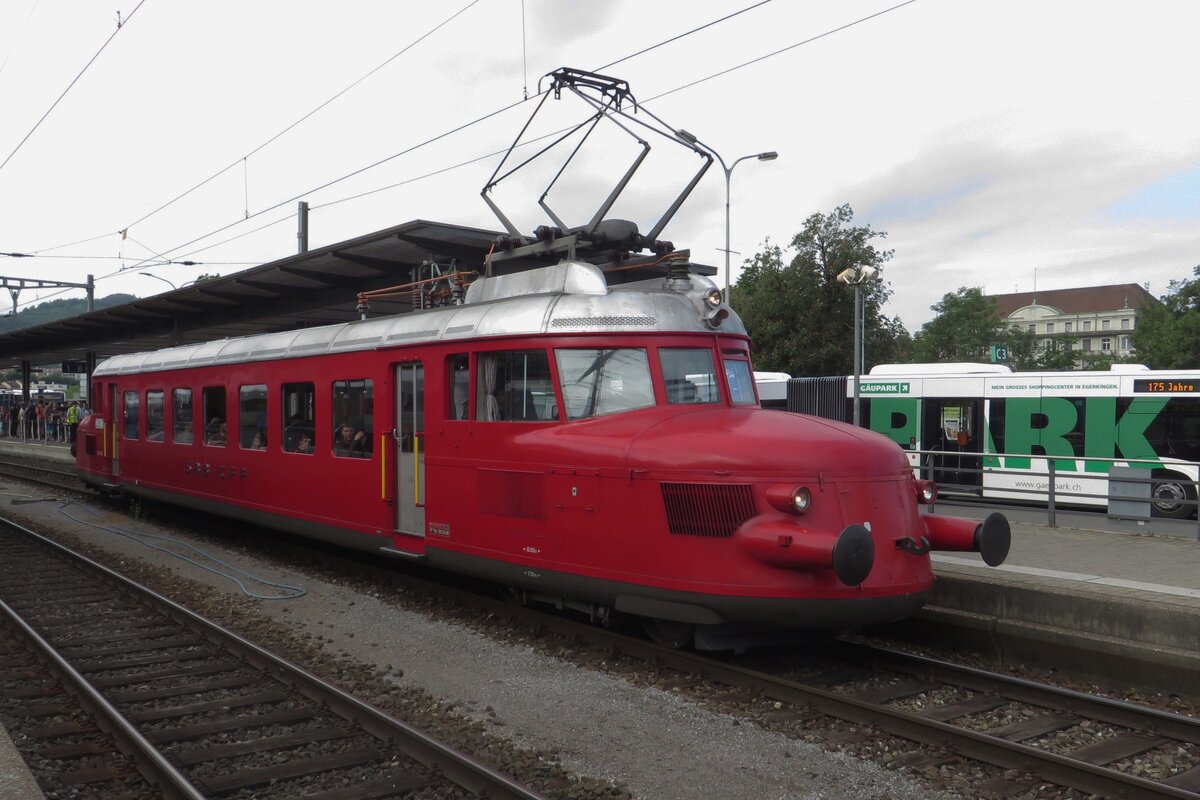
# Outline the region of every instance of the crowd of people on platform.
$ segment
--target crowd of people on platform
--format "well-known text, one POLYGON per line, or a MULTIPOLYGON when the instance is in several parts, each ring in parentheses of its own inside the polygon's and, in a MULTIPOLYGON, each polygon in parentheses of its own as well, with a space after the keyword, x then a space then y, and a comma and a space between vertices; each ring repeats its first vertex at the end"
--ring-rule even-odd
POLYGON ((19 400, 0 402, 0 436, 29 440, 52 442, 74 443, 79 423, 91 413, 85 400, 58 401, 32 400, 26 402, 19 400))

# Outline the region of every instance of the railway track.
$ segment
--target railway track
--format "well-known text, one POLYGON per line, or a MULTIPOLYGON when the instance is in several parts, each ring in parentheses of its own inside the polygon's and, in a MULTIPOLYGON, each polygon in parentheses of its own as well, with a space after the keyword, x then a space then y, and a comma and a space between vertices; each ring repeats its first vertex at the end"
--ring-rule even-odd
POLYGON ((72 468, 68 465, 60 466, 49 466, 46 462, 20 457, 14 458, 6 454, 5 458, 0 458, 0 476, 17 478, 51 488, 82 491, 86 488, 72 468))
POLYGON ((111 571, 17 525, 0 525, 0 606, 8 649, 0 656, 8 666, 3 691, 5 718, 22 726, 17 738, 32 743, 34 762, 52 761, 60 778, 75 787, 72 796, 116 797, 231 798, 303 796, 325 800, 400 797, 414 792, 431 797, 539 798, 538 794, 331 685, 111 571))
MULTIPOLYGON (((664 647, 619 632, 493 598, 358 562, 353 556, 342 569, 437 595, 439 607, 461 607, 527 627, 540 640, 548 633, 598 650, 608 668, 627 675, 634 663, 658 685, 673 691, 691 692, 733 708, 722 708, 795 734, 810 730, 815 720, 831 718, 853 723, 858 731, 833 737, 849 744, 866 744, 888 734, 913 743, 891 763, 921 769, 967 761, 999 768, 978 789, 981 797, 1061 796, 1063 788, 1105 797, 1200 799, 1200 719, 898 651, 849 642, 823 646, 820 660, 797 668, 794 659, 778 664, 776 656, 737 663, 664 647), (1060 787, 1059 791, 1039 791, 1042 783, 1060 787)), ((340 559, 323 551, 319 558, 325 567, 340 559)))
POLYGON ((857 734, 860 741, 882 732, 925 745, 905 753, 895 762, 913 767, 935 767, 965 758, 1004 769, 980 789, 993 798, 1028 793, 1031 784, 1044 782, 1102 796, 1200 798, 1200 721, 1072 691, 883 650, 841 646, 837 661, 828 661, 816 672, 756 670, 665 648, 607 630, 506 603, 386 569, 365 566, 354 557, 343 558, 324 552, 315 559, 327 568, 332 560, 344 563, 346 572, 368 572, 376 579, 409 584, 459 605, 517 621, 539 632, 550 632, 597 647, 607 654, 634 659, 667 673, 664 684, 686 690, 701 681, 717 687, 712 696, 747 700, 748 704, 779 703, 766 717, 787 729, 789 721, 812 719, 814 714, 868 726, 877 733, 857 734), (1149 777, 1141 768, 1148 759, 1171 763, 1171 774, 1149 777))

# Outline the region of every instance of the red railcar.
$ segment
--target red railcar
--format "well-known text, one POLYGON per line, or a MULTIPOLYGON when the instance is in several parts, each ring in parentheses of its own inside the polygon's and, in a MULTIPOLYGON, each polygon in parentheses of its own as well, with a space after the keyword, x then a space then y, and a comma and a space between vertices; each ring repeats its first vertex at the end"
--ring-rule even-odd
POLYGON ((757 406, 747 333, 708 279, 676 270, 671 278, 609 287, 601 269, 578 261, 473 282, 461 304, 396 316, 113 357, 98 366, 92 379, 95 413, 80 426, 77 468, 88 485, 211 511, 385 555, 413 558, 604 614, 614 610, 686 627, 735 624, 826 631, 900 618, 919 608, 932 581, 928 549, 979 550, 995 565, 1008 553, 1008 526, 999 514, 983 523, 919 513, 936 489, 914 479, 903 452, 890 440, 860 428, 757 406))

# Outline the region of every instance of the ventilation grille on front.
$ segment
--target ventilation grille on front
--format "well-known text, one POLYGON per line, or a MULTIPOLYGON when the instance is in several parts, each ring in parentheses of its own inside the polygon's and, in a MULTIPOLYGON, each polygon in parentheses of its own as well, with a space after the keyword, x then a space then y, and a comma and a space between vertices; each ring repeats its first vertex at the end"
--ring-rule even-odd
POLYGON ((543 498, 543 489, 544 477, 541 473, 481 469, 477 471, 478 481, 478 494, 479 512, 530 519, 544 519, 543 498))
POLYGON ((746 484, 702 484, 662 483, 661 488, 671 534, 718 537, 731 537, 739 526, 757 513, 751 486, 746 484))

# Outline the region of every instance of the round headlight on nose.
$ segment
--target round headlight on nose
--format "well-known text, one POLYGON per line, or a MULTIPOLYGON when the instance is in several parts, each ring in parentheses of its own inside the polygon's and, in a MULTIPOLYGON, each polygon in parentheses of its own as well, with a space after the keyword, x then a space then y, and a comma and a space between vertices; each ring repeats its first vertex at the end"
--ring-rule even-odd
POLYGON ((767 499, 771 506, 782 512, 788 513, 803 514, 809 509, 812 501, 811 490, 804 486, 796 486, 792 484, 782 484, 770 487, 767 491, 767 499))
POLYGON ((915 480, 914 485, 916 497, 919 504, 923 504, 930 505, 936 502, 938 494, 936 483, 931 480, 915 480))
POLYGON ((720 306, 723 300, 722 294, 720 290, 712 287, 705 295, 705 302, 709 307, 714 309, 720 306))

